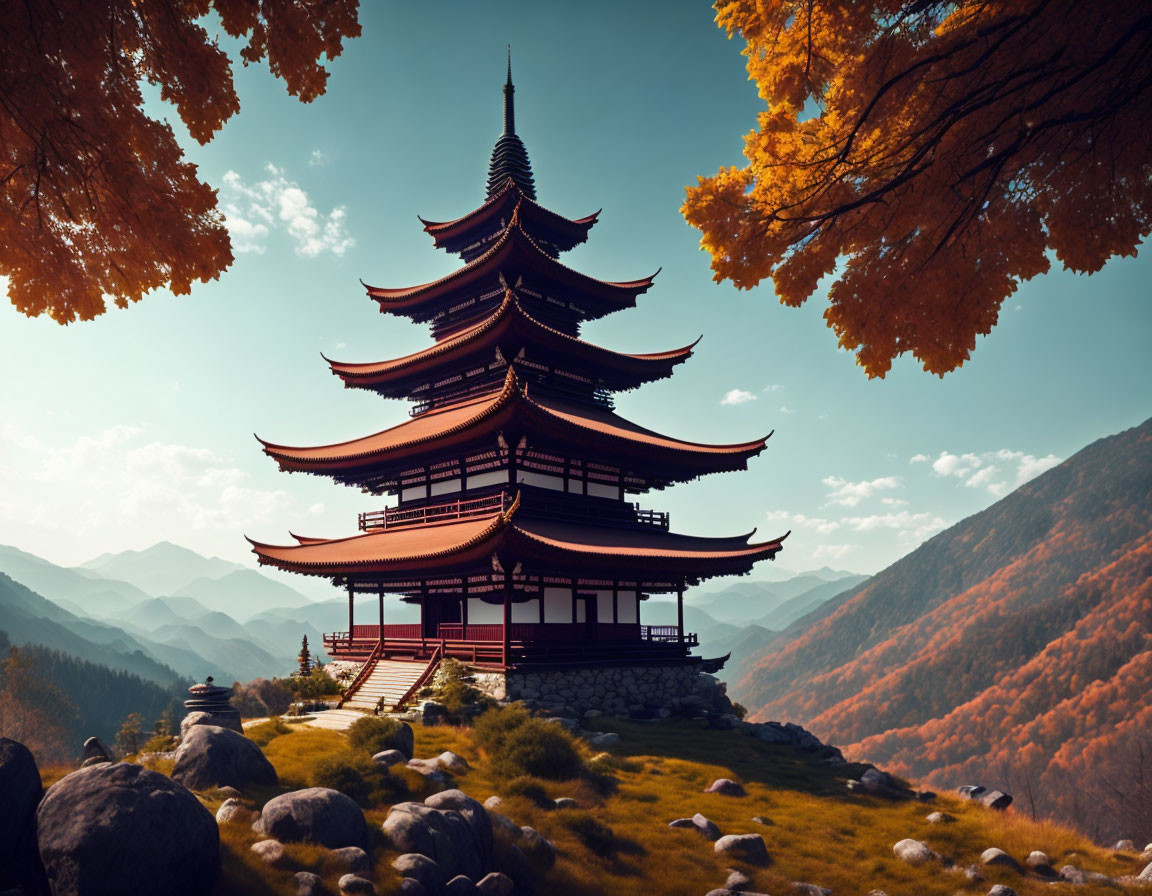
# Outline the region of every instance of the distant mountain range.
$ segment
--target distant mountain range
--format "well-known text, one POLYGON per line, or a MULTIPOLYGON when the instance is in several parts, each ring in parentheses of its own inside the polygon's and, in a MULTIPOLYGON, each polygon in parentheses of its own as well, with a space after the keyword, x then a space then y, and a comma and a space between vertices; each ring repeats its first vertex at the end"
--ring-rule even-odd
POLYGON ((944 786, 992 780, 1030 793, 1040 812, 1070 817, 1090 811, 1094 798, 1086 783, 1129 787, 1140 756, 1152 752, 1152 569, 1152 422, 1096 442, 985 510, 942 532, 879 574, 819 607, 804 623, 778 637, 731 690, 760 717, 799 722, 854 755, 944 786))
POLYGON ((37 643, 163 684, 182 678, 200 680, 209 674, 227 681, 286 675, 293 670, 302 636, 307 635, 314 655, 323 656, 321 623, 331 630, 346 626, 347 603, 340 599, 319 605, 295 590, 256 571, 216 558, 207 558, 185 548, 164 542, 144 550, 102 555, 78 567, 64 568, 13 547, 0 546, 0 573, 7 574, 0 592, 1 628, 8 630, 13 643, 37 643))

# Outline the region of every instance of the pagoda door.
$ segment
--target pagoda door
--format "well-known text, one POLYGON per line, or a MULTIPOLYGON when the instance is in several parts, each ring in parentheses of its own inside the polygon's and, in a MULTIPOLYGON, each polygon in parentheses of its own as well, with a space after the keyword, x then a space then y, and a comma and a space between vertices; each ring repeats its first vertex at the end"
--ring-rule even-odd
POLYGON ((576 624, 583 624, 585 639, 589 641, 597 640, 598 604, 598 596, 594 593, 576 593, 576 624))

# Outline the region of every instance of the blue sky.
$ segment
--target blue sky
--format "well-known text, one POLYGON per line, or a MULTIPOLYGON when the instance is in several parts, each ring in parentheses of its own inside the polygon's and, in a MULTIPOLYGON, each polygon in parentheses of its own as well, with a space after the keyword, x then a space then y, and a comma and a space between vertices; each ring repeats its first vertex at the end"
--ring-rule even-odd
MULTIPOLYGON (((704 337, 694 357, 672 378, 620 397, 620 412, 644 425, 698 441, 740 441, 776 430, 767 450, 743 473, 714 476, 648 496, 643 504, 672 512, 674 529, 701 534, 794 532, 777 564, 795 571, 825 564, 870 573, 1084 445, 1149 417, 1152 365, 1148 259, 1119 259, 1091 278, 1056 272, 1025 285, 1005 303, 999 326, 979 343, 969 366, 940 380, 903 359, 884 380, 869 381, 822 323, 825 298, 819 293, 800 311, 779 306, 769 285, 745 292, 712 282, 707 257, 678 213, 686 183, 741 159, 742 140, 762 106, 744 70, 740 42, 726 40, 705 3, 364 4, 363 33, 333 65, 327 94, 312 105, 299 104, 262 67, 235 68, 242 110, 206 148, 181 139, 230 214, 238 260, 219 280, 178 298, 161 292, 128 309, 65 328, 0 307, 0 346, 7 384, 0 401, 0 540, 65 564, 166 539, 241 562, 251 561, 243 535, 285 541, 287 530, 331 537, 355 531, 355 514, 377 503, 320 478, 280 474, 251 434, 284 444, 322 444, 376 431, 405 419, 406 405, 342 388, 319 356, 368 361, 400 355, 429 344, 426 328, 380 314, 358 284, 409 285, 449 273, 456 261, 433 248, 415 216, 443 220, 465 213, 482 202, 488 156, 499 131, 505 44, 512 44, 518 128, 532 158, 541 203, 573 217, 604 209, 588 243, 565 256, 566 263, 604 279, 633 279, 664 268, 639 307, 588 325, 585 336, 621 351, 657 351, 704 337)), ((155 113, 175 117, 154 99, 155 113)))

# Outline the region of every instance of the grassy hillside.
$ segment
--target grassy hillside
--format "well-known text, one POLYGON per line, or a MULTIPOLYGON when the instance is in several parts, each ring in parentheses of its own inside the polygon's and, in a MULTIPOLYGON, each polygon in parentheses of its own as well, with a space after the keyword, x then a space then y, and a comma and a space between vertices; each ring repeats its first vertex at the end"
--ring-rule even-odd
MULTIPOLYGON (((843 896, 881 888, 890 893, 950 896, 960 890, 984 894, 994 882, 1007 883, 1021 896, 1054 892, 1051 884, 1004 870, 987 869, 987 882, 969 886, 962 874, 937 864, 914 867, 893 857, 892 845, 903 838, 921 839, 962 866, 978 863, 982 850, 994 845, 1021 859, 1034 849, 1047 852, 1057 867, 1067 862, 1114 876, 1139 872, 1136 856, 1115 856, 1060 825, 1034 823, 1011 811, 1002 814, 944 796, 932 804, 897 802, 847 791, 844 779, 860 774, 860 767, 824 765, 786 748, 766 744, 740 733, 710 730, 695 722, 650 725, 615 721, 602 727, 620 732, 624 744, 614 751, 616 790, 606 795, 584 781, 542 782, 549 797, 575 797, 579 810, 545 810, 523 796, 508 796, 509 783, 474 746, 468 729, 416 727, 416 755, 427 757, 452 749, 472 762, 472 770, 456 778, 457 786, 481 801, 494 794, 505 796, 500 811, 521 825, 531 825, 554 843, 559 853, 555 867, 538 878, 537 891, 552 896, 590 896, 594 894, 699 896, 723 884, 731 866, 749 872, 759 892, 785 893, 793 880, 817 884, 843 896), (667 821, 701 812, 727 833, 761 833, 773 860, 767 868, 755 868, 716 854, 711 844, 692 830, 667 828, 667 821), (612 830, 611 849, 588 847, 578 834, 590 817, 612 830), (730 797, 700 792, 716 777, 731 777, 746 784, 747 797, 730 797), (939 809, 956 818, 951 824, 928 825, 925 815, 939 809)), ((293 894, 297 869, 320 873, 333 893, 340 872, 327 851, 311 845, 288 846, 288 865, 275 869, 264 866, 248 848, 262 837, 240 823, 223 825, 224 876, 215 896, 293 894)), ((284 790, 313 785, 318 766, 330 758, 352 756, 344 734, 270 723, 250 731, 278 770, 284 790)), ((399 881, 390 866, 394 855, 378 837, 372 849, 377 893, 396 893, 399 881)), ((366 810, 375 832, 388 812, 385 804, 366 810)), ((419 775, 403 771, 404 780, 421 799, 419 775)), ((211 791, 201 796, 214 811, 225 797, 211 791)), ((1077 886, 1077 894, 1097 896, 1118 891, 1077 886)), ((256 797, 259 805, 278 792, 271 788, 256 797)))

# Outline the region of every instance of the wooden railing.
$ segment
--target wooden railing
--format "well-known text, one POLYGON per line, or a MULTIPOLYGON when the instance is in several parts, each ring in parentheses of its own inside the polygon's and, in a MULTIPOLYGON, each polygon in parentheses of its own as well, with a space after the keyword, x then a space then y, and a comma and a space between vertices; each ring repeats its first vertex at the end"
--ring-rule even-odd
POLYGON ((502 492, 469 499, 457 499, 443 503, 412 508, 388 508, 378 511, 371 511, 359 514, 359 527, 361 531, 383 530, 397 527, 455 520, 506 510, 509 505, 508 493, 502 492))
POLYGON ((425 669, 420 676, 400 698, 393 705, 393 709, 399 709, 406 705, 414 696, 432 677, 439 665, 443 657, 444 647, 443 643, 436 647, 431 656, 425 669))

